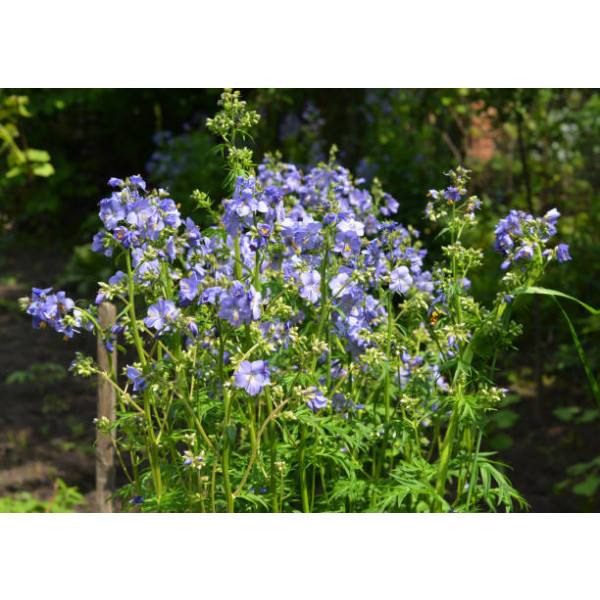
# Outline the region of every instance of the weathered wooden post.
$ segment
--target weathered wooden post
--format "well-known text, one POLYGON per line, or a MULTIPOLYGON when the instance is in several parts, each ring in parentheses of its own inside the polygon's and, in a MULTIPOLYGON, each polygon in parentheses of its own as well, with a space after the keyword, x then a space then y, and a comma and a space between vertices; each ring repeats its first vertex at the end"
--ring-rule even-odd
MULTIPOLYGON (((108 434, 97 428, 96 439, 96 487, 99 512, 104 513, 114 513, 114 501, 108 499, 115 491, 115 459, 113 445, 116 435, 114 430, 108 434)), ((112 425, 115 419, 115 410, 116 396, 114 388, 99 375, 97 411, 97 418, 106 417, 112 425)), ((116 323, 116 307, 112 303, 103 302, 99 305, 98 314, 99 325, 103 329, 111 328, 116 323)), ((101 336, 98 334, 97 350, 99 368, 111 373, 111 366, 108 353, 101 336)), ((116 343, 112 353, 112 360, 116 374, 117 370, 116 359, 116 343)))

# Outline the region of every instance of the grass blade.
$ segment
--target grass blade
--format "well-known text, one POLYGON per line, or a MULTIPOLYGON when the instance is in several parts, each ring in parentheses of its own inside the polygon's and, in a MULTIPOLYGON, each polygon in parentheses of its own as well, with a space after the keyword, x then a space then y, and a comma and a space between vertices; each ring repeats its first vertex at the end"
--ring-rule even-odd
POLYGON ((596 316, 600 315, 600 310, 595 309, 592 307, 574 297, 558 291, 546 288, 535 286, 525 286, 527 287, 518 288, 514 293, 515 296, 522 294, 533 294, 548 295, 554 297, 563 297, 578 303, 592 314, 596 316))
POLYGON ((592 389, 594 393, 595 399, 600 407, 600 388, 593 374, 590 366, 585 355, 585 353, 578 337, 575 329, 565 310, 563 308, 557 299, 554 296, 553 299, 561 311, 569 327, 573 340, 574 344, 584 368, 592 389))

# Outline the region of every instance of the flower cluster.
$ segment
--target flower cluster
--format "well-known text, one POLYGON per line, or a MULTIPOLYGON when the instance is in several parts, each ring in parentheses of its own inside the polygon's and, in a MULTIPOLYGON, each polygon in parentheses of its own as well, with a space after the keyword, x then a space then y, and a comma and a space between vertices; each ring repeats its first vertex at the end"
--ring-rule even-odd
POLYGON ((461 221, 465 224, 475 224, 476 221, 475 212, 480 209, 482 204, 480 199, 476 196, 468 196, 466 187, 469 177, 469 171, 459 166, 456 170, 452 170, 447 173, 451 184, 443 190, 430 189, 427 195, 432 199, 427 203, 426 210, 426 215, 431 221, 436 222, 445 218, 451 215, 451 226, 453 221, 461 221))
POLYGON ((174 242, 174 234, 181 224, 180 214, 176 204, 168 195, 166 191, 161 189, 146 193, 146 182, 139 176, 133 176, 125 180, 114 178, 109 179, 109 185, 115 189, 110 196, 100 201, 100 216, 105 228, 93 237, 92 250, 111 257, 116 248, 131 250, 133 265, 136 271, 136 280, 148 285, 154 281, 159 272, 159 264, 161 260, 172 262, 177 254, 174 242), (153 244, 160 246, 160 252, 152 252, 153 244))
MULTIPOLYGON (((189 218, 183 219, 166 190, 150 190, 141 176, 109 180, 113 192, 99 203, 103 229, 94 236, 93 250, 123 260, 108 282, 101 282, 95 304, 81 310, 62 292, 34 288, 26 307, 36 327, 50 326, 70 338, 80 326, 97 332, 111 350, 120 336, 138 355, 123 371, 124 386, 115 373, 101 372, 119 393, 122 425, 132 440, 127 449, 147 459, 155 492, 160 495, 165 477, 194 491, 185 505, 205 509, 205 485, 210 485, 214 510, 217 472, 224 478, 223 492, 228 508, 250 488, 259 489, 267 476, 272 506, 289 496, 272 492, 294 468, 300 473, 302 509, 307 509, 305 449, 311 426, 318 423, 312 455, 315 460, 335 456, 330 466, 313 465, 313 479, 327 470, 350 473, 362 451, 375 478, 395 451, 398 465, 406 458, 394 440, 420 445, 405 456, 433 456, 422 448, 443 446, 433 436, 457 430, 455 403, 464 397, 481 399, 481 406, 470 400, 469 410, 495 408, 500 394, 465 378, 474 368, 473 350, 485 336, 493 337, 510 291, 489 311, 469 296, 469 270, 481 262, 481 252, 461 246, 462 229, 474 226, 481 201, 467 192, 468 172, 460 168, 450 172, 447 188, 430 191, 426 214, 434 221, 442 221, 451 243, 442 249, 446 261, 429 267, 418 230, 393 220, 401 205, 375 181, 369 190, 334 158, 306 171, 268 156, 252 175, 232 160, 231 197, 224 199, 220 223, 202 230, 189 218), (97 305, 107 299, 124 303, 116 324, 103 330, 97 323, 97 305), (235 492, 227 478, 234 451, 250 448, 251 462, 243 461, 235 492), (325 448, 327 427, 336 430, 330 449, 325 448), (192 431, 196 438, 182 454, 181 443, 192 431), (267 459, 261 452, 260 441, 272 445, 267 459), (298 419, 301 423, 288 428, 284 421, 298 419), (263 464, 271 460, 271 475, 263 464)), ((495 249, 505 257, 504 267, 570 259, 566 244, 547 250, 545 244, 556 232, 557 210, 538 219, 515 210, 496 227, 495 249)), ((226 96, 225 104, 237 115, 219 114, 211 125, 225 136, 240 123, 252 123, 237 95, 226 96)), ((97 372, 80 356, 72 368, 79 373, 97 372)), ((152 508, 152 493, 138 486, 148 510, 152 508)), ((445 483, 447 464, 432 470, 445 483)), ((437 507, 444 490, 440 488, 432 501, 437 507)))
MULTIPOLYGON (((100 216, 105 228, 94 237, 93 249, 110 256, 117 248, 131 256, 131 274, 118 271, 102 287, 95 303, 118 294, 129 295, 131 283, 151 300, 141 324, 156 338, 177 330, 188 347, 199 342, 214 365, 207 370, 216 373, 219 356, 226 360, 232 350, 219 348, 221 336, 227 333, 226 326, 245 331, 256 347, 277 348, 279 352, 291 351, 289 335, 316 322, 315 349, 326 333, 329 340, 313 365, 327 366, 319 383, 340 381, 348 373, 338 358, 331 357, 333 340, 353 361, 369 351, 362 363, 365 377, 381 352, 390 355, 382 336, 388 330, 393 293, 401 303, 424 307, 432 326, 452 312, 443 278, 424 268, 425 251, 420 246, 418 231, 385 219, 398 211, 399 203, 376 184, 371 192, 360 187, 361 180, 354 180, 349 171, 331 160, 303 173, 295 165, 268 158, 258 167, 258 176, 237 177, 231 199, 225 199, 221 226, 201 231, 191 219, 182 220, 176 205, 163 190, 150 191, 141 176, 109 180, 114 192, 100 202, 100 216), (215 322, 214 328, 202 337, 200 309, 215 322), (255 322, 260 326, 249 336, 248 327, 255 322), (274 300, 283 294, 284 304, 274 300)), ((530 260, 536 251, 561 262, 570 258, 564 243, 551 252, 542 246, 555 232, 559 213, 554 209, 539 219, 515 210, 496 227, 495 249, 505 255, 504 268, 530 260)), ((89 329, 93 321, 92 311, 75 311, 73 320, 65 324, 64 317, 74 309, 74 303, 61 292, 54 294, 34 288, 28 311, 37 327, 50 325, 70 338, 83 321, 89 329)), ((452 184, 442 190, 430 190, 427 212, 434 220, 445 216, 469 224, 481 201, 466 192, 467 171, 460 168, 448 174, 452 184)), ((424 346, 412 356, 403 348, 394 383, 403 390, 412 382, 443 393, 450 389, 437 364, 442 354, 424 346)), ((271 383, 268 362, 259 356, 255 361, 242 360, 233 374, 236 387, 255 397, 271 383)), ((154 374, 140 364, 126 369, 135 394, 143 391, 154 374)), ((326 397, 314 385, 307 387, 307 404, 315 413, 329 405, 326 397)), ((127 333, 133 324, 126 313, 107 338, 111 345, 117 333, 127 333)), ((460 350, 455 334, 441 341, 448 347, 445 358, 454 358, 460 350)), ((456 244, 451 251, 456 255, 467 252, 456 244)), ((468 288, 468 278, 461 277, 463 292, 468 288)))
POLYGON ((63 334, 65 340, 72 338, 74 333, 80 333, 75 327, 81 327, 82 323, 82 318, 81 311, 75 308, 75 302, 66 296, 65 292, 60 291, 55 294, 51 294, 52 288, 42 289, 33 287, 32 291, 32 295, 27 304, 26 312, 33 317, 33 327, 42 329, 48 326, 63 334))
POLYGON ((535 218, 531 215, 519 210, 511 210, 508 216, 500 221, 495 230, 494 250, 503 255, 505 259, 501 265, 504 270, 508 269, 511 264, 523 264, 529 262, 537 253, 549 260, 554 257, 560 262, 571 260, 568 244, 560 244, 553 250, 544 248, 548 239, 556 234, 556 224, 561 214, 555 209, 551 209, 542 218, 535 218))

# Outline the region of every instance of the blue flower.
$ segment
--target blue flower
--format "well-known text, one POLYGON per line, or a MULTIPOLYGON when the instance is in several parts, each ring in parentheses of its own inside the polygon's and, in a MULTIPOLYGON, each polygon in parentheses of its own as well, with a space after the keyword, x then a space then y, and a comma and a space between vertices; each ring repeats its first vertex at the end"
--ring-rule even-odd
POLYGON ((461 195, 465 193, 465 192, 456 188, 452 187, 448 187, 442 194, 444 198, 450 202, 459 202, 461 195))
POLYGON ((561 216, 559 212, 556 208, 553 208, 544 215, 544 220, 547 220, 550 224, 555 225, 558 220, 559 217, 561 216))
POLYGON ((101 253, 108 257, 111 257, 113 252, 113 248, 110 243, 111 237, 107 232, 101 231, 94 235, 91 248, 93 252, 101 253))
POLYGON ((245 296, 239 296, 223 295, 220 300, 218 315, 221 319, 226 319, 233 327, 237 327, 245 323, 250 323, 252 314, 251 311, 251 307, 245 296))
POLYGON ((159 203, 160 212, 165 224, 171 227, 177 228, 181 223, 180 213, 175 202, 170 198, 163 198, 159 203))
POLYGON ((196 322, 192 320, 191 319, 188 323, 188 328, 194 337, 197 337, 199 333, 199 330, 196 322))
POLYGON ((300 276, 301 281, 303 285, 300 288, 300 296, 305 299, 314 304, 317 303, 320 297, 320 292, 321 276, 318 271, 312 269, 311 271, 302 273, 300 276))
POLYGON ((563 244, 558 245, 556 249, 556 254, 558 262, 564 262, 572 259, 569 254, 569 248, 568 244, 563 244))
POLYGON ((273 232, 273 226, 269 224, 265 223, 259 223, 257 227, 259 235, 259 247, 266 248, 268 244, 269 239, 273 232))
POLYGON ((44 328, 49 325, 59 333, 63 333, 65 341, 73 337, 73 333, 80 333, 71 326, 65 326, 63 318, 73 311, 75 305, 73 300, 67 297, 64 291, 60 291, 56 294, 48 295, 52 288, 43 289, 33 288, 29 306, 27 307, 26 312, 33 317, 33 328, 44 328))
POLYGON ((31 301, 33 302, 40 301, 44 301, 47 297, 48 294, 52 291, 53 287, 43 289, 34 287, 32 289, 32 296, 31 301))
POLYGON ((146 183, 142 178, 142 177, 138 175, 136 176, 131 176, 129 179, 132 185, 134 185, 141 189, 145 191, 146 189, 146 183))
POLYGON ((192 466, 198 470, 202 469, 204 465, 204 452, 198 455, 194 455, 191 450, 187 450, 181 455, 184 460, 184 467, 188 468, 192 466))
POLYGON ((136 392, 141 391, 145 389, 147 385, 141 372, 133 366, 127 365, 126 370, 126 374, 129 380, 131 380, 133 384, 133 391, 136 392))
POLYGON ((273 230, 273 226, 265 223, 259 223, 258 226, 258 232, 261 237, 267 238, 272 234, 273 230))
POLYGON ((357 236, 362 237, 364 234, 364 225, 361 221, 356 220, 353 213, 339 213, 340 221, 337 226, 337 231, 344 233, 350 231, 354 232, 357 236))
POLYGON ((386 193, 384 197, 386 200, 386 206, 380 207, 380 211, 383 216, 388 217, 397 212, 399 207, 399 203, 390 195, 386 193))
POLYGON ((313 250, 318 248, 323 244, 323 239, 319 232, 322 228, 322 224, 318 222, 309 222, 298 229, 294 236, 294 241, 301 249, 303 251, 313 250))
POLYGON ((144 320, 144 324, 149 328, 157 329, 160 332, 169 330, 168 324, 175 320, 179 316, 179 311, 175 306, 172 300, 165 300, 160 297, 156 305, 152 305, 148 310, 148 315, 144 320))
POLYGON ((346 229, 348 230, 337 232, 335 239, 336 243, 332 250, 341 254, 344 258, 348 259, 351 255, 356 254, 361 250, 361 241, 358 233, 352 229, 346 229))
POLYGON ((185 221, 184 224, 188 234, 189 241, 192 246, 197 246, 201 242, 202 236, 198 227, 192 220, 189 216, 185 221))
POLYGON ((413 278, 410 274, 409 269, 405 266, 400 266, 392 271, 390 274, 390 284, 389 286, 392 291, 396 291, 404 294, 409 290, 410 286, 413 282, 413 278))
POLYGON ((269 376, 268 361, 263 361, 259 360, 251 362, 246 359, 239 364, 238 369, 235 374, 235 383, 236 387, 243 388, 250 396, 255 396, 261 393, 265 386, 270 384, 269 376))
POLYGON ((215 286, 216 287, 211 287, 204 290, 202 294, 200 299, 200 303, 205 304, 207 303, 215 305, 221 295, 225 292, 221 287, 215 286))
POLYGON ((348 281, 351 277, 350 273, 346 271, 341 271, 339 274, 331 278, 329 282, 329 286, 331 290, 334 298, 340 294, 349 289, 348 281))
POLYGON ((148 198, 140 198, 131 206, 126 218, 127 222, 143 237, 156 242, 159 239, 160 233, 166 226, 156 206, 150 202, 148 198))
POLYGON ((514 262, 522 258, 529 260, 533 257, 534 251, 531 245, 525 244, 518 249, 514 256, 514 262))
POLYGON ((111 285, 117 285, 121 282, 125 280, 128 276, 122 271, 118 270, 114 275, 109 278, 108 283, 111 285))
POLYGON ((344 411, 353 410, 355 413, 357 409, 364 409, 364 405, 360 404, 356 405, 351 400, 347 399, 343 393, 336 393, 332 398, 331 403, 334 408, 338 411, 344 411))
POLYGON ((425 271, 418 276, 414 278, 414 284, 416 288, 425 293, 432 294, 434 290, 434 285, 432 281, 432 276, 429 271, 425 271))
POLYGON ((169 261, 172 262, 175 260, 177 254, 177 250, 175 246, 175 240, 174 236, 170 236, 167 240, 166 247, 165 256, 168 257, 169 261))
POLYGON ((534 220, 532 216, 525 213, 523 211, 511 210, 508 216, 500 221, 495 230, 495 237, 494 250, 507 256, 510 250, 514 245, 514 239, 523 235, 522 225, 526 222, 534 220))
POLYGON ((307 406, 316 413, 327 406, 328 400, 318 389, 318 388, 313 386, 308 390, 310 394, 308 400, 306 400, 307 406))
POLYGON ((125 249, 138 246, 140 242, 140 235, 138 231, 131 231, 123 226, 119 226, 114 229, 113 237, 116 241, 121 243, 125 249))
MULTIPOLYGON (((242 283, 238 281, 234 281, 227 291, 222 292, 219 299, 219 307, 218 316, 223 319, 226 319, 232 326, 237 327, 245 323, 260 319, 261 313, 261 302, 262 298, 260 293, 256 292, 251 285, 247 291, 242 283)), ((212 288, 203 293, 202 302, 210 300, 204 298, 204 294, 212 288)))
POLYGON ((180 288, 179 297, 181 301, 187 302, 191 302, 197 296, 198 290, 198 286, 199 282, 195 273, 192 273, 190 278, 180 280, 180 288))
POLYGON ((112 197, 101 200, 99 216, 107 229, 112 230, 116 228, 119 221, 125 219, 126 213, 125 207, 121 203, 116 192, 112 197))

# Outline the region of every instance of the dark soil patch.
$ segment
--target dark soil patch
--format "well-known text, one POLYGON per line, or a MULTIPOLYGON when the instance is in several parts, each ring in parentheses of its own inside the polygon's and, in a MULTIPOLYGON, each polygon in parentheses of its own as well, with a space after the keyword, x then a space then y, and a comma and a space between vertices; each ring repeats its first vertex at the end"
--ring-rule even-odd
MULTIPOLYGON (((507 474, 515 486, 530 504, 532 512, 596 512, 599 508, 600 493, 584 496, 573 493, 571 485, 561 491, 554 489, 567 478, 567 469, 576 464, 588 462, 600 455, 600 438, 598 434, 599 420, 583 423, 563 422, 552 412, 562 407, 579 407, 581 415, 585 410, 597 408, 582 368, 581 375, 572 372, 556 378, 554 384, 541 387, 538 400, 533 382, 527 385, 527 380, 509 387, 522 398, 516 405, 509 407, 519 414, 518 420, 507 432, 515 442, 510 448, 499 452, 498 458, 513 468, 507 474)), ((583 476, 573 480, 573 484, 582 481, 583 476)))

